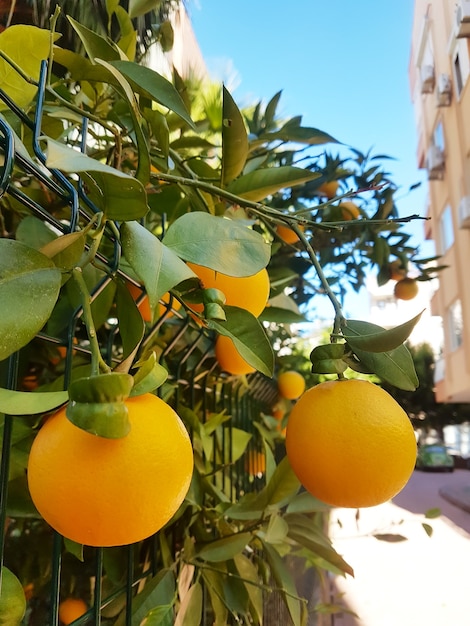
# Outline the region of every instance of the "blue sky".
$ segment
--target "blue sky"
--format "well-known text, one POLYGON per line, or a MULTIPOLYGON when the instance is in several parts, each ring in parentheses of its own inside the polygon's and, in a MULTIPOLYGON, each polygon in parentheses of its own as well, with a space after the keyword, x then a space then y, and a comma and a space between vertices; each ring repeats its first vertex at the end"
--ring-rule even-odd
MULTIPOLYGON (((315 127, 327 132, 340 141, 364 152, 389 155, 395 159, 386 164, 400 190, 397 195, 400 215, 425 214, 426 174, 416 168, 416 135, 408 78, 413 4, 412 0, 396 0, 388 2, 337 0, 333 2, 314 0, 294 0, 290 3, 267 0, 238 0, 234 2, 215 0, 190 0, 189 12, 200 47, 210 72, 215 79, 227 81, 235 74, 237 87, 230 90, 240 106, 259 100, 266 102, 281 89, 280 113, 285 116, 302 115, 304 125, 315 127), (419 182, 424 183, 418 190, 408 194, 409 186, 419 182)), ((422 244, 423 254, 432 254, 429 244, 423 244, 422 223, 416 222, 406 229, 414 233, 414 244, 422 244)))

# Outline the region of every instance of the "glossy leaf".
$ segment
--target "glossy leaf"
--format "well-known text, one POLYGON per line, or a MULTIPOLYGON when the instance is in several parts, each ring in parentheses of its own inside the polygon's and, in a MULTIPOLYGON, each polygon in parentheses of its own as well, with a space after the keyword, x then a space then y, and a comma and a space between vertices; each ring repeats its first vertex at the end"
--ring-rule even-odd
POLYGON ((157 7, 159 3, 154 0, 129 0, 129 17, 132 19, 144 15, 149 12, 153 10, 157 7))
POLYGON ((199 558, 211 562, 219 562, 226 561, 233 558, 237 554, 242 553, 250 542, 252 538, 252 534, 248 532, 239 533, 218 539, 205 545, 198 551, 197 556, 199 558))
MULTIPOLYGON (((17 24, 4 29, 0 34, 0 47, 3 53, 19 66, 26 75, 37 81, 39 77, 41 61, 48 59, 52 35, 50 31, 27 25, 17 24)), ((13 101, 20 107, 26 107, 35 97, 37 90, 37 86, 26 82, 5 59, 0 58, 0 86, 13 101)), ((0 110, 8 109, 8 105, 0 100, 0 110)), ((59 35, 55 34, 53 38, 57 39, 59 35)))
POLYGON ((341 343, 332 343, 318 346, 313 349, 310 355, 310 359, 312 363, 312 373, 335 374, 339 374, 344 372, 348 368, 347 364, 343 359, 345 351, 345 344, 341 343))
POLYGON ((224 308, 226 316, 226 322, 214 320, 207 320, 208 327, 232 339, 238 351, 245 361, 250 365, 267 376, 272 378, 274 365, 274 357, 272 348, 263 327, 256 317, 244 309, 226 305, 224 308))
POLYGON ((145 325, 140 312, 137 307, 127 286, 118 281, 116 284, 116 305, 123 352, 121 363, 116 368, 116 370, 127 372, 132 364, 138 348, 143 338, 145 330, 145 325))
POLYGON ((13 240, 0 238, 0 300, 2 307, 0 314, 0 362, 31 341, 48 320, 58 298, 61 282, 61 274, 52 261, 38 251, 13 240))
POLYGON ((249 276, 263 269, 269 262, 271 248, 260 234, 233 220, 214 216, 200 212, 194 212, 183 215, 170 225, 163 239, 163 243, 181 257, 187 261, 206 266, 231 276, 249 276))
POLYGON ((311 145, 319 145, 327 143, 341 143, 333 137, 327 133, 318 129, 311 127, 303 127, 294 122, 299 119, 297 118, 288 122, 278 131, 261 136, 262 139, 289 141, 311 145))
POLYGON ((286 510, 286 514, 295 513, 303 513, 326 512, 330 511, 331 507, 316 498, 308 492, 303 491, 292 498, 289 503, 286 510))
POLYGON ((190 127, 194 128, 194 124, 179 93, 173 85, 165 78, 152 69, 145 66, 127 61, 115 61, 110 64, 117 69, 127 79, 134 90, 138 93, 160 104, 175 113, 185 121, 190 127))
POLYGON ((87 195, 97 208, 104 213, 107 219, 119 221, 133 221, 141 218, 145 216, 149 209, 145 189, 138 179, 130 177, 124 178, 113 175, 106 172, 94 171, 93 173, 83 172, 82 177, 87 186, 87 195))
POLYGON ((274 168, 269 168, 259 169, 242 176, 238 178, 228 185, 228 191, 245 199, 253 201, 260 201, 280 190, 302 184, 319 177, 319 174, 305 169, 287 165, 274 168))
POLYGON ((9 415, 32 415, 46 412, 56 408, 68 401, 69 396, 67 391, 33 392, 23 392, 0 388, 0 412, 9 415))
POLYGON ((120 171, 100 161, 87 156, 87 155, 49 137, 45 137, 47 144, 47 156, 46 163, 47 167, 60 170, 65 172, 74 173, 92 171, 98 171, 116 177, 127 179, 129 183, 135 179, 120 171))
POLYGON ((37 519, 41 519, 41 516, 37 510, 31 498, 29 491, 25 469, 22 474, 15 478, 9 480, 8 485, 8 490, 6 506, 6 512, 7 516, 15 518, 37 519))
MULTIPOLYGON (((132 601, 132 626, 139 626, 152 611, 159 607, 163 607, 165 614, 167 613, 167 607, 171 607, 174 603, 176 594, 176 583, 173 571, 168 569, 161 569, 154 577, 146 579, 146 583, 141 592, 134 597, 132 601)), ((115 626, 124 626, 127 624, 125 612, 121 614, 116 622, 115 626)), ((163 626, 167 624, 167 621, 159 623, 163 626)))
POLYGON ((242 114, 228 90, 223 86, 223 93, 222 118, 222 186, 225 187, 229 183, 240 175, 245 165, 248 154, 248 141, 246 129, 242 114))
MULTIPOLYGON (((383 380, 396 387, 408 391, 413 391, 417 388, 419 381, 414 367, 414 363, 407 346, 403 345, 389 352, 375 353, 357 349, 353 351, 359 360, 359 364, 358 371, 370 373, 374 373, 383 380)), ((348 361, 349 366, 356 370, 353 362, 348 361)))
POLYGON ((195 276, 189 268, 171 248, 162 242, 138 222, 131 221, 121 225, 121 240, 123 253, 127 261, 144 285, 149 299, 149 304, 152 311, 156 311, 159 305, 159 299, 172 288, 178 284, 195 276))
POLYGON ((342 334, 350 346, 354 350, 357 348, 371 352, 383 352, 392 350, 403 344, 410 335, 422 314, 422 312, 406 322, 400 325, 390 329, 385 329, 375 324, 369 322, 357 320, 346 321, 342 326, 342 334))
POLYGON ((84 403, 88 402, 103 403, 108 402, 123 401, 129 397, 133 383, 133 378, 129 374, 110 372, 112 373, 81 378, 73 381, 69 387, 70 402, 84 403))

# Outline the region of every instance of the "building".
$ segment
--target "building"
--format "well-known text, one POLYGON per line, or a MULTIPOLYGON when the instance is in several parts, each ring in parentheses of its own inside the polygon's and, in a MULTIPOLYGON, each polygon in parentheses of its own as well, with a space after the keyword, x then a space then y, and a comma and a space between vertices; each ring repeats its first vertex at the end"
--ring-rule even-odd
POLYGON ((426 168, 428 177, 428 197, 426 210, 430 218, 425 227, 425 237, 434 240, 437 254, 443 255, 439 263, 449 267, 440 273, 439 286, 431 300, 432 314, 442 317, 443 343, 440 356, 436 364, 435 381, 436 399, 440 402, 470 402, 470 279, 470 203, 470 0, 415 0, 409 71, 410 88, 414 107, 417 132, 417 160, 420 168, 426 168))

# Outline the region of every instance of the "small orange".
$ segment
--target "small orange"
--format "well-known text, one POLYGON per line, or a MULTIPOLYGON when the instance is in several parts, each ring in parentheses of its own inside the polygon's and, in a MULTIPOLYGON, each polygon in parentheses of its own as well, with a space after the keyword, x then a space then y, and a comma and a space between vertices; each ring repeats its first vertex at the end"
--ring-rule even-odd
POLYGON ((299 237, 297 235, 292 229, 285 225, 279 224, 276 228, 276 232, 279 237, 286 243, 291 245, 296 243, 299 241, 299 237))
POLYGON ((314 496, 331 506, 356 508, 374 506, 389 500, 403 488, 414 470, 417 449, 414 431, 408 416, 392 396, 375 384, 359 379, 326 381, 306 391, 293 407, 288 420, 286 436, 286 450, 291 467, 304 487, 314 496))
POLYGON ((296 371, 290 370, 279 374, 277 382, 280 395, 284 398, 291 400, 295 400, 301 396, 305 389, 305 380, 303 376, 296 371))
POLYGON ((344 201, 339 204, 339 209, 340 207, 343 220, 347 221, 351 220, 356 219, 360 216, 360 210, 358 206, 354 203, 350 201, 344 201))
POLYGON ((59 621, 65 626, 67 626, 76 620, 80 617, 85 614, 88 609, 87 605, 82 599, 69 597, 61 602, 59 606, 59 621))
POLYGON ((257 371, 252 366, 247 363, 240 354, 231 338, 221 335, 219 335, 216 341, 215 348, 215 355, 221 370, 234 375, 246 375, 257 371))
POLYGON ((188 490, 192 476, 193 464, 192 445, 183 423, 171 407, 155 395, 148 393, 125 400, 132 429, 127 436, 117 439, 109 439, 93 435, 73 425, 66 416, 66 408, 62 408, 45 422, 36 436, 30 451, 28 466, 28 485, 34 504, 43 517, 57 532, 78 543, 93 546, 117 546, 137 542, 155 533, 167 523, 180 506, 188 490))
POLYGON ((326 197, 329 200, 333 198, 337 195, 337 191, 340 183, 336 180, 331 181, 327 181, 322 184, 318 189, 319 194, 326 197))
POLYGON ((410 300, 416 297, 419 291, 418 282, 414 279, 409 277, 405 277, 400 280, 395 284, 394 289, 394 294, 397 299, 406 300, 404 301, 410 300))
MULTIPOLYGON (((242 277, 236 277, 230 276, 206 267, 191 263, 187 263, 189 267, 199 278, 202 284, 205 289, 213 288, 218 289, 225 295, 227 305, 239 307, 251 312, 254 316, 258 317, 266 306, 269 297, 270 287, 269 276, 265 268, 250 276, 242 277)), ((204 308, 202 304, 195 304, 191 307, 198 312, 202 312, 204 308)))

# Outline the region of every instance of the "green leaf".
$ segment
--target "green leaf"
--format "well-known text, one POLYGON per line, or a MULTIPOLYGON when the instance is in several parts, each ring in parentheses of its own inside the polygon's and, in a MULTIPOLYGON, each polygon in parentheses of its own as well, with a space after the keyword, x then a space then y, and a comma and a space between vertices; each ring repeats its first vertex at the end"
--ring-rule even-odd
POLYGON ((16 241, 4 238, 0 240, 0 301, 2 305, 0 316, 0 362, 31 341, 49 319, 58 297, 61 284, 61 274, 52 261, 38 251, 16 241))
POLYGON ((135 178, 129 177, 125 178, 116 176, 106 172, 96 171, 91 174, 86 172, 81 175, 87 186, 87 193, 91 201, 95 204, 98 209, 104 213, 107 219, 123 222, 136 220, 145 216, 149 209, 145 189, 141 182, 135 178))
POLYGON ((256 621, 255 623, 263 624, 263 612, 264 608, 263 597, 263 591, 260 586, 259 576, 257 567, 253 563, 248 557, 241 553, 236 555, 235 555, 233 559, 238 572, 241 578, 246 581, 245 586, 256 621))
POLYGON ((434 530, 432 526, 426 523, 422 523, 422 526, 428 537, 432 537, 434 530))
POLYGON ((0 388, 0 412, 9 415, 30 415, 42 413, 52 410, 67 402, 69 398, 68 391, 38 392, 21 392, 0 388))
POLYGON ((289 463, 287 456, 286 455, 278 465, 271 479, 265 488, 267 495, 267 501, 268 505, 279 505, 283 504, 285 500, 296 495, 300 487, 300 483, 293 471, 289 463))
POLYGON ((6 515, 14 518, 41 519, 41 516, 37 510, 30 496, 25 469, 23 469, 22 474, 8 482, 8 490, 6 508, 6 515))
POLYGON ((374 324, 367 322, 361 322, 359 326, 357 321, 355 321, 355 328, 356 332, 352 334, 348 334, 348 320, 342 326, 342 335, 354 351, 357 348, 371 352, 384 352, 392 350, 400 346, 410 335, 421 316, 423 311, 413 318, 402 324, 393 328, 387 330, 374 324))
POLYGON ((237 502, 227 508, 224 513, 228 518, 236 520, 255 520, 263 517, 267 503, 266 491, 264 489, 262 492, 256 493, 248 493, 240 497, 237 502))
POLYGON ((82 231, 69 233, 56 238, 45 245, 39 251, 52 260, 56 266, 64 270, 70 270, 77 265, 85 249, 85 237, 82 231))
POLYGON ((332 343, 318 346, 313 349, 310 355, 310 359, 312 363, 312 373, 335 374, 339 374, 344 372, 348 368, 347 364, 343 359, 346 345, 342 343, 332 343))
POLYGON ((274 579, 279 590, 280 590, 294 626, 302 626, 301 615, 301 600, 299 599, 297 590, 294 581, 290 572, 277 550, 272 546, 263 541, 263 550, 271 570, 274 579))
MULTIPOLYGON (((41 61, 48 59, 51 42, 51 32, 32 26, 19 24, 10 26, 0 33, 0 50, 20 67, 27 76, 31 77, 34 81, 38 81, 40 72, 41 61)), ((26 107, 35 97, 37 90, 37 86, 26 81, 18 74, 6 60, 0 57, 0 88, 20 107, 26 107)), ((8 109, 8 105, 0 100, 0 110, 8 109)), ((59 38, 58 33, 53 38, 59 38)))
POLYGON ((98 171, 116 177, 127 179, 128 182, 135 180, 123 172, 94 159, 79 151, 71 148, 62 143, 54 140, 49 137, 44 137, 47 143, 47 153, 46 166, 53 169, 58 169, 65 172, 74 173, 90 171, 98 171))
POLYGON ((223 86, 222 136, 222 186, 226 187, 228 183, 237 178, 244 168, 248 154, 248 141, 246 129, 242 114, 236 104, 228 90, 223 86))
POLYGON ((106 39, 95 32, 82 25, 71 17, 67 15, 67 18, 78 35, 83 44, 86 52, 93 62, 96 58, 108 61, 112 61, 120 58, 120 53, 118 47, 108 39, 106 39))
POLYGON ((398 533, 376 533, 371 535, 378 540, 390 543, 396 543, 403 542, 408 540, 408 538, 398 533))
POLYGON ((240 177, 229 184, 227 188, 229 192, 251 201, 260 201, 282 189, 288 188, 305 183, 320 176, 321 174, 304 169, 292 166, 281 166, 256 170, 240 177))
MULTIPOLYGON (((174 605, 176 594, 176 586, 174 574, 170 569, 163 569, 154 577, 146 580, 143 590, 133 598, 132 605, 132 613, 131 626, 139 626, 150 613, 162 606, 165 616, 168 612, 168 608, 174 605)), ((125 611, 118 618, 115 626, 123 626, 127 625, 125 611)), ((165 619, 165 622, 159 622, 160 626, 165 626, 169 623, 165 619)))
POLYGON ((319 500, 309 493, 305 491, 303 491, 292 498, 289 503, 286 510, 286 514, 299 513, 304 513, 327 512, 331 511, 331 506, 326 504, 319 500))
POLYGON ((214 616, 213 626, 226 626, 227 624, 228 611, 224 595, 224 582, 227 574, 223 571, 220 572, 203 569, 202 574, 205 585, 209 593, 211 603, 214 616))
POLYGON ((252 534, 248 532, 239 533, 216 540, 205 545, 197 552, 197 557, 210 562, 217 562, 226 561, 233 558, 236 555, 243 552, 252 539, 252 534))
POLYGON ((157 362, 155 353, 151 352, 150 356, 145 361, 136 363, 134 367, 138 367, 137 371, 134 375, 134 384, 130 396, 136 396, 151 392, 162 385, 168 377, 168 371, 161 365, 157 362))
POLYGON ((129 0, 129 17, 132 19, 144 15, 149 12, 155 10, 160 3, 155 0, 129 0))
POLYGON ((297 122, 299 118, 295 118, 290 120, 278 131, 260 136, 260 139, 272 141, 277 140, 288 141, 306 144, 309 145, 319 145, 327 143, 341 143, 330 135, 318 129, 311 127, 302 127, 297 122))
POLYGON ((119 322, 119 327, 122 343, 123 354, 121 363, 115 368, 121 371, 128 371, 133 361, 138 348, 143 338, 145 330, 145 325, 140 312, 127 286, 120 281, 116 281, 116 301, 117 315, 119 322))
POLYGON ((256 317, 244 309, 226 305, 224 309, 226 316, 226 321, 207 320, 207 326, 223 335, 231 338, 240 354, 247 363, 267 376, 272 378, 274 366, 274 356, 271 344, 262 325, 256 317))
MULTIPOLYGON (((398 388, 409 391, 413 391, 417 388, 419 381, 415 369, 412 357, 408 349, 404 344, 391 351, 376 353, 369 352, 357 349, 353 350, 360 362, 358 366, 366 368, 368 372, 374 373, 383 380, 398 388)), ((366 323, 366 331, 369 332, 370 328, 369 324, 361 321, 355 320, 348 320, 348 330, 350 334, 356 333, 360 335, 366 323)), ((354 368, 354 364, 348 360, 349 365, 354 368)), ((380 326, 376 328, 382 330, 380 326)))
POLYGON ((203 597, 203 591, 202 586, 199 582, 195 582, 189 589, 182 600, 173 626, 200 626, 202 617, 203 597))
POLYGON ((141 95, 151 99, 177 114, 181 118, 192 128, 195 128, 194 124, 179 93, 173 85, 165 78, 150 68, 139 64, 126 61, 115 61, 110 64, 117 69, 127 79, 134 90, 141 95))
POLYGON ((163 239, 163 243, 179 256, 187 261, 202 265, 231 276, 250 276, 266 267, 270 258, 271 248, 260 234, 232 220, 200 212, 194 212, 183 215, 170 225, 163 239))
POLYGON ((71 554, 76 557, 79 561, 84 562, 84 548, 83 544, 80 544, 65 537, 63 538, 64 546, 67 552, 71 554))
POLYGON ((187 279, 194 277, 193 273, 189 268, 173 250, 155 236, 139 223, 131 221, 121 225, 121 240, 123 253, 127 261, 144 285, 149 299, 150 308, 154 315, 159 305, 159 299, 173 287, 187 279))
POLYGON ((434 519, 439 517, 442 515, 442 511, 440 508, 436 507, 434 508, 428 509, 425 513, 425 518, 428 519, 434 519))

